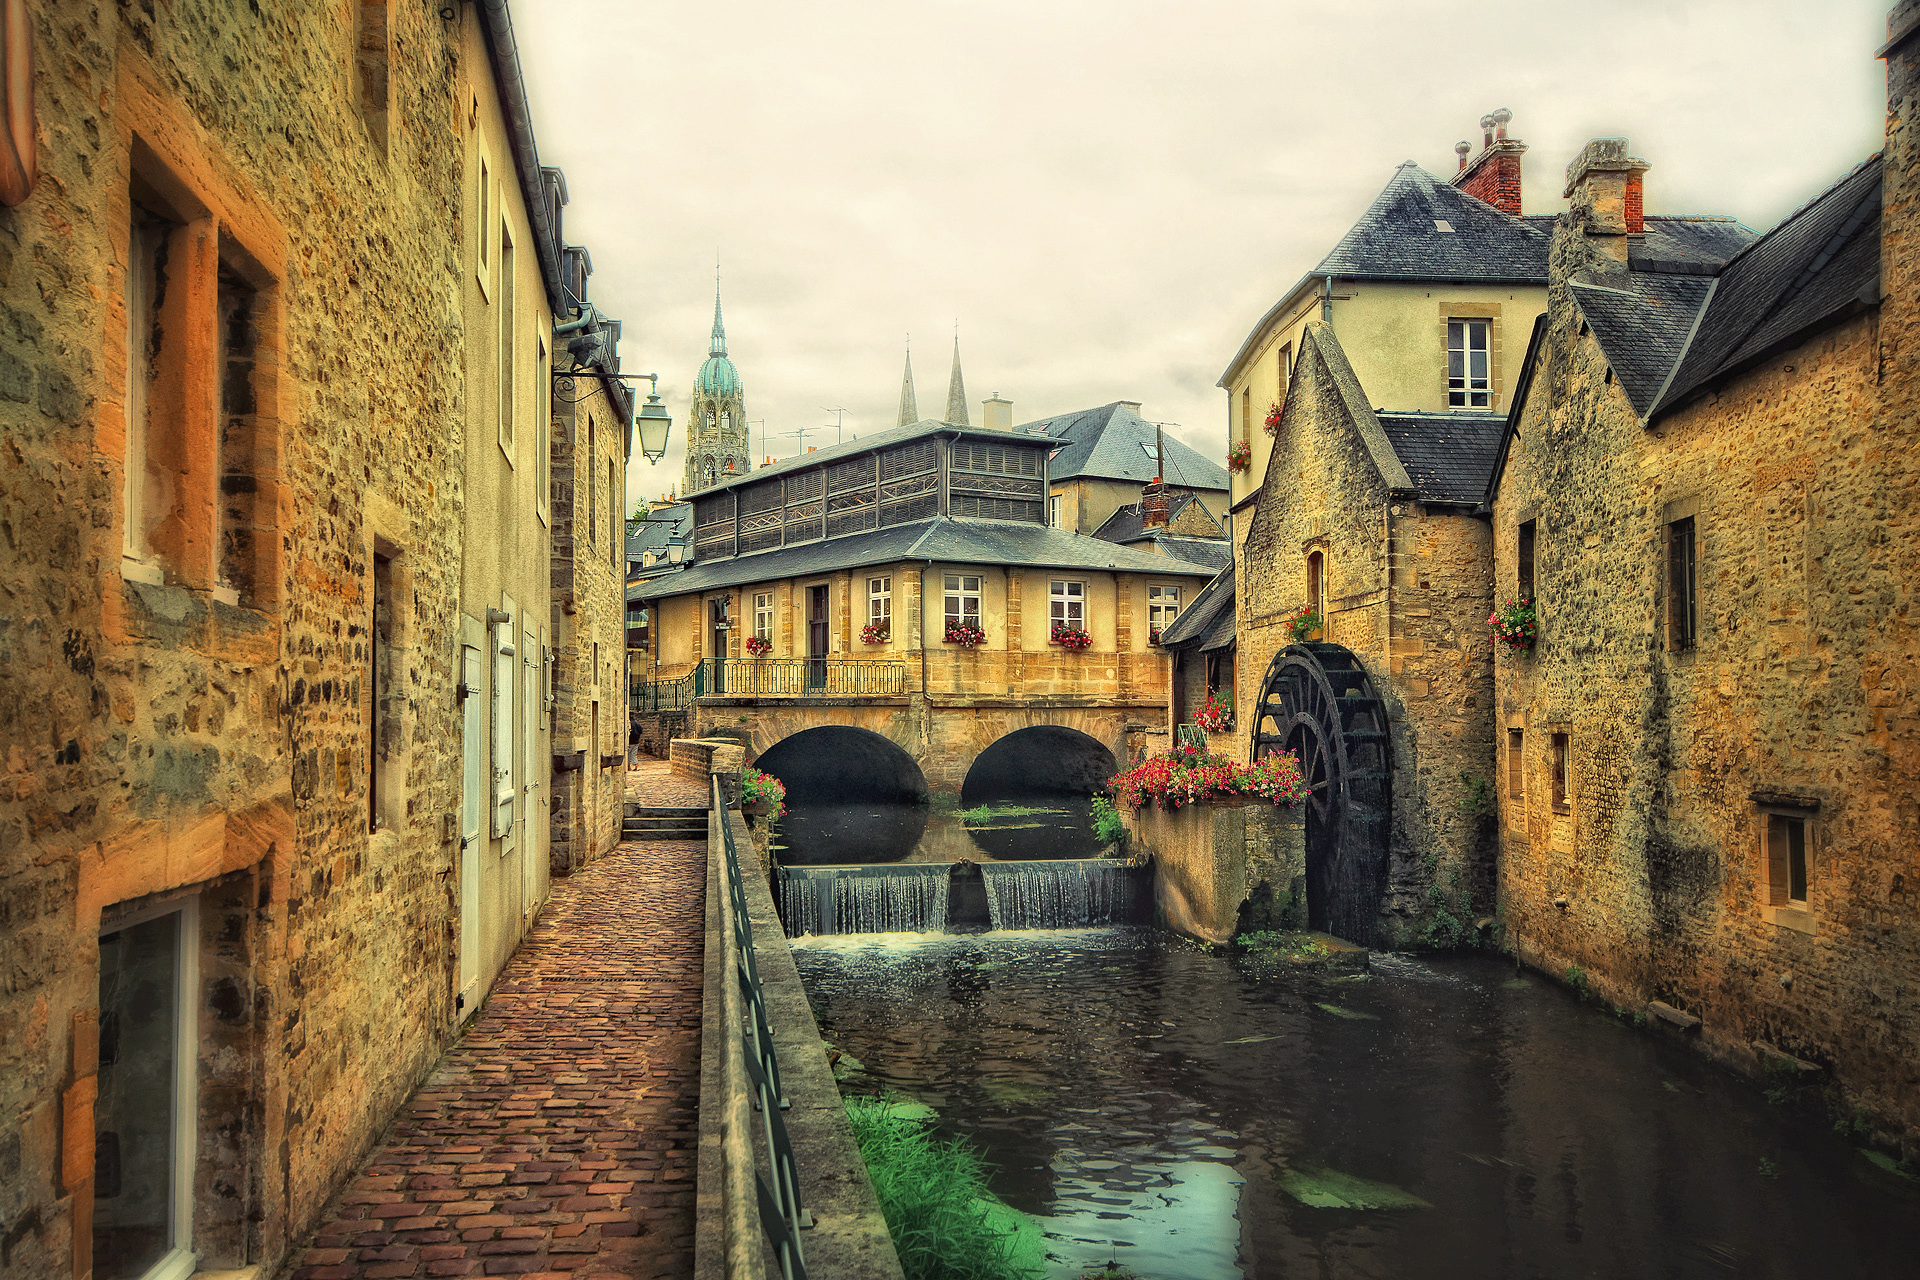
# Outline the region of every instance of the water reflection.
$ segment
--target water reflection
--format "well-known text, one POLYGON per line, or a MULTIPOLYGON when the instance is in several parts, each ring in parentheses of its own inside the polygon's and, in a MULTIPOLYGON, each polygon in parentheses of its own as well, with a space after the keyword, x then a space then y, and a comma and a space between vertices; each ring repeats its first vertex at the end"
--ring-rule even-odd
POLYGON ((1876 1168, 1823 1125, 1768 1105, 1754 1088, 1492 960, 1382 958, 1372 978, 1312 978, 1259 962, 1222 958, 1150 931, 1120 929, 976 936, 806 939, 794 951, 828 1037, 866 1065, 848 1087, 892 1089, 938 1108, 948 1131, 970 1136, 996 1166, 995 1191, 1043 1223, 1059 1277, 1116 1257, 1148 1280, 1216 1280, 1220 1277, 1792 1276, 1904 1274, 1920 1244, 1920 1188, 1876 1168))
POLYGON ((935 810, 927 805, 890 803, 820 804, 790 803, 780 826, 780 861, 790 865, 837 865, 897 862, 1013 861, 1091 858, 1102 851, 1091 830, 1091 797, 1079 796, 1048 796, 981 806, 989 811, 976 816, 935 810))

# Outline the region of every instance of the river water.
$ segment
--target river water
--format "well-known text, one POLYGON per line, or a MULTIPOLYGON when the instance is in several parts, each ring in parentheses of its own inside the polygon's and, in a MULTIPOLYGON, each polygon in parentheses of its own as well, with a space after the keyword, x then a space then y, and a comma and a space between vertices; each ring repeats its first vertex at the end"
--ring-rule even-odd
POLYGON ((994 802, 995 812, 978 817, 938 811, 926 805, 885 802, 790 803, 779 825, 779 861, 788 865, 837 865, 905 862, 1006 861, 1095 857, 1102 847, 1091 834, 1091 797, 1076 795, 1002 797, 994 802))
POLYGON ((955 935, 833 936, 796 940, 794 952, 826 1038, 859 1063, 844 1088, 888 1092, 933 1105, 946 1132, 971 1139, 993 1166, 993 1189, 1013 1207, 1041 1219, 1054 1277, 1116 1259, 1143 1280, 1557 1277, 1888 1277, 1920 1274, 1920 1183, 1879 1167, 1807 1110, 1770 1104, 1757 1087, 1496 959, 1377 956, 1370 977, 1309 976, 1275 961, 1219 956, 1153 930, 1127 928, 955 935))

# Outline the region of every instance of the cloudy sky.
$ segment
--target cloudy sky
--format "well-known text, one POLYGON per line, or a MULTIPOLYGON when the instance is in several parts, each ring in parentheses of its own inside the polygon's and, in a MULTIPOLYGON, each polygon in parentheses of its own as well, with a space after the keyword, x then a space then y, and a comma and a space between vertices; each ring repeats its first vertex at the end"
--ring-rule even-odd
POLYGON ((669 456, 657 468, 635 459, 629 493, 651 497, 679 480, 689 384, 707 348, 716 252, 722 258, 729 347, 742 375, 757 456, 830 442, 838 405, 850 435, 893 425, 908 333, 923 417, 943 412, 956 319, 972 411, 994 391, 1012 400, 1016 422, 1127 398, 1209 455, 1225 451, 1226 402, 1214 383, 1255 320, 1328 249, 1406 158, 1444 176, 1485 112, 1505 105, 1526 143, 1525 211, 1558 212, 1563 168, 1589 136, 1623 135, 1652 166, 1645 185, 1648 212, 1729 214, 1763 230, 1878 148, 1884 113, 1883 64, 1874 60, 1891 0, 1581 0, 1148 3, 1125 0, 916 0, 912 3, 545 0, 515 6, 515 26, 544 163, 562 166, 570 187, 566 235, 591 249, 594 300, 624 321, 624 368, 657 372, 675 423, 669 456))

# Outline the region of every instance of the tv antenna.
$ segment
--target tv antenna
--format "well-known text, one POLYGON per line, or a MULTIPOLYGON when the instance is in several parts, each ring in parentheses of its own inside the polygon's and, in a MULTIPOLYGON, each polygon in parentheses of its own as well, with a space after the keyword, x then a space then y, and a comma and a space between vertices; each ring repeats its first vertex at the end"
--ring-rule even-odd
POLYGON ((776 433, 777 438, 797 437, 797 445, 800 454, 804 455, 805 451, 804 442, 804 437, 824 428, 819 429, 802 427, 794 430, 782 433, 776 433))
POLYGON ((834 425, 836 432, 836 445, 842 442, 845 409, 841 407, 835 407, 821 406, 822 411, 837 413, 836 421, 834 425))

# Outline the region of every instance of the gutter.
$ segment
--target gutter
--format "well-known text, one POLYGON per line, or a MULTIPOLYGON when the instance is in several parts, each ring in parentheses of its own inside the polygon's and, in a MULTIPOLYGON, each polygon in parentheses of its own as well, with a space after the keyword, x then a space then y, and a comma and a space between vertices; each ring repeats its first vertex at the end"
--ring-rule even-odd
POLYGON ((506 0, 478 0, 489 57, 507 128, 521 192, 535 233, 535 246, 552 313, 557 316, 570 310, 563 287, 557 245, 558 237, 550 219, 542 183, 531 117, 506 0))

